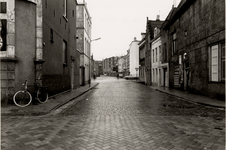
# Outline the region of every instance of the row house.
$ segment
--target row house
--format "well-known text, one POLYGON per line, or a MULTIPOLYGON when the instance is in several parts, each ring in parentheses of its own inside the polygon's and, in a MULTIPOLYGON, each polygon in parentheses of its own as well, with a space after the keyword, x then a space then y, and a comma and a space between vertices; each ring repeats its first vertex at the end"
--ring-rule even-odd
MULTIPOLYGON (((225 0, 210 0, 206 1, 192 0, 181 0, 177 8, 173 6, 172 10, 169 13, 165 21, 160 21, 158 15, 156 20, 147 20, 145 42, 145 57, 144 61, 145 71, 145 84, 150 85, 155 85, 179 89, 205 95, 214 98, 225 100, 225 15, 221 15, 225 12, 225 0)), ((144 66, 142 60, 143 59, 142 48, 144 46, 142 42, 139 43, 140 57, 140 67, 144 66)), ((143 81, 143 77, 139 78, 143 81)))
POLYGON ((0 39, 1 78, 1 104, 8 104, 12 102, 12 98, 15 92, 21 89, 21 85, 26 78, 31 86, 35 83, 49 87, 49 95, 51 95, 74 88, 79 85, 79 70, 80 54, 77 50, 76 45, 76 13, 77 1, 73 0, 64 0, 60 1, 50 0, 28 0, 24 1, 18 0, 12 0, 8 1, 4 0, 0 0, 0 28, 1 32, 0 39))
POLYGON ((140 82, 144 82, 146 81, 145 66, 145 51, 146 47, 145 42, 145 33, 141 33, 142 37, 142 40, 138 43, 139 49, 139 78, 140 82))
MULTIPOLYGON (((189 91, 195 93, 202 94, 210 97, 225 100, 225 15, 221 15, 225 13, 225 0, 219 0, 218 1, 212 0, 205 1, 193 0, 182 0, 176 9, 173 7, 162 26, 160 35, 162 46, 161 45, 162 51, 158 54, 161 55, 160 61, 161 60, 160 66, 164 69, 160 76, 163 76, 164 82, 162 79, 158 81, 158 86, 168 86, 172 88, 189 91)), ((156 77, 154 71, 153 73, 152 78, 156 77)), ((153 79, 153 82, 158 80, 153 79)), ((155 60, 152 60, 153 63, 155 60)))
POLYGON ((154 38, 151 42, 151 50, 152 48, 151 52, 152 68, 152 85, 155 85, 160 86, 161 78, 161 70, 160 65, 161 61, 160 63, 161 47, 161 42, 160 29, 156 27, 155 26, 154 33, 154 38))
POLYGON ((130 66, 129 68, 130 64, 130 52, 131 51, 127 50, 127 54, 125 56, 125 75, 123 76, 126 76, 130 74, 129 70, 130 66))
POLYGON ((104 74, 106 74, 110 76, 116 76, 117 72, 117 69, 115 68, 118 68, 118 57, 109 57, 111 58, 107 58, 103 60, 103 70, 104 74))
POLYGON ((103 75, 103 67, 102 64, 103 66, 103 61, 94 61, 94 74, 97 76, 103 75))
POLYGON ((129 48, 129 55, 130 53, 129 58, 130 56, 129 60, 130 58, 129 63, 129 68, 130 76, 139 77, 139 71, 138 73, 139 67, 139 48, 138 43, 141 42, 137 40, 136 37, 135 37, 133 41, 130 43, 129 48))
POLYGON ((126 55, 124 56, 118 57, 118 72, 120 77, 123 77, 127 75, 126 72, 126 60, 127 62, 126 57, 127 59, 126 55))
POLYGON ((76 19, 77 23, 76 25, 77 31, 77 48, 80 53, 80 85, 84 85, 89 83, 92 81, 90 81, 92 74, 93 74, 91 70, 92 70, 91 50, 91 31, 92 23, 91 19, 87 6, 86 2, 82 1, 84 2, 79 2, 77 6, 77 15, 76 19))
POLYGON ((221 15, 225 13, 225 0, 210 0, 206 1, 192 0, 182 0, 179 5, 175 13, 166 24, 162 27, 165 32, 167 32, 167 36, 169 44, 167 45, 169 65, 169 86, 173 88, 178 88, 183 90, 187 90, 192 92, 202 94, 214 98, 225 99, 225 15, 221 15))
POLYGON ((160 78, 159 77, 159 64, 158 66, 160 58, 159 60, 158 56, 159 52, 161 49, 161 40, 159 39, 160 35, 160 29, 163 23, 163 21, 160 21, 159 17, 158 15, 156 20, 149 20, 147 16, 147 20, 146 27, 145 46, 145 84, 148 85, 152 85, 152 83, 157 84, 160 78), (160 45, 160 50, 159 48, 160 45))

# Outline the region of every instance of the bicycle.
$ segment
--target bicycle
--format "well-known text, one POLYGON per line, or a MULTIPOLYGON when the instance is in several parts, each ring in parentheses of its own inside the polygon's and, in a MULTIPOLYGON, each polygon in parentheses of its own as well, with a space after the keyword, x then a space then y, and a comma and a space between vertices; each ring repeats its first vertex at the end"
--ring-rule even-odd
MULTIPOLYGON (((32 99, 33 99, 30 91, 28 91, 28 79, 26 79, 24 83, 21 85, 25 87, 23 88, 25 89, 17 91, 14 95, 13 98, 14 103, 18 106, 21 107, 25 107, 29 105, 32 101, 32 99)), ((40 86, 36 84, 35 83, 35 87, 34 96, 32 96, 40 102, 40 103, 44 103, 47 102, 48 98, 48 88, 44 86, 40 86)))

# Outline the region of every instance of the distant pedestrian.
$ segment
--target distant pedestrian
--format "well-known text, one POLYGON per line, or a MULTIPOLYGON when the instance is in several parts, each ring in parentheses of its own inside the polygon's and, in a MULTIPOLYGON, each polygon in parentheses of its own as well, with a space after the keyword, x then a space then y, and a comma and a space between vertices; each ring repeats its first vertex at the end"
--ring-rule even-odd
POLYGON ((116 75, 118 80, 119 77, 119 74, 116 75))

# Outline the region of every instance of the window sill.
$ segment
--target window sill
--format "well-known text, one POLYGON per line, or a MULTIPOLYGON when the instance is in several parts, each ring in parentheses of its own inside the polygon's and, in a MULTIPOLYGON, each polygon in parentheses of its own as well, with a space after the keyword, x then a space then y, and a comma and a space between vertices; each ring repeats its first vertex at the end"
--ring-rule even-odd
POLYGON ((209 81, 209 83, 217 83, 222 84, 220 83, 225 84, 225 80, 220 80, 222 81, 209 81))
POLYGON ((69 66, 65 63, 63 63, 63 65, 64 67, 69 66))
POLYGON ((64 14, 63 17, 66 21, 67 23, 68 21, 68 20, 66 16, 64 14))

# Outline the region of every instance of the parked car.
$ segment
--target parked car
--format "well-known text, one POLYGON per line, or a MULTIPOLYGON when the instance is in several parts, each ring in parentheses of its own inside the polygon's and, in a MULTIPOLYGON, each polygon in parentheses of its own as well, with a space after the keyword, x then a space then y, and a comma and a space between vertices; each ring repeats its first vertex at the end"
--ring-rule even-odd
POLYGON ((138 79, 138 77, 130 76, 126 76, 124 78, 127 80, 129 80, 132 79, 130 80, 134 79, 138 79))

